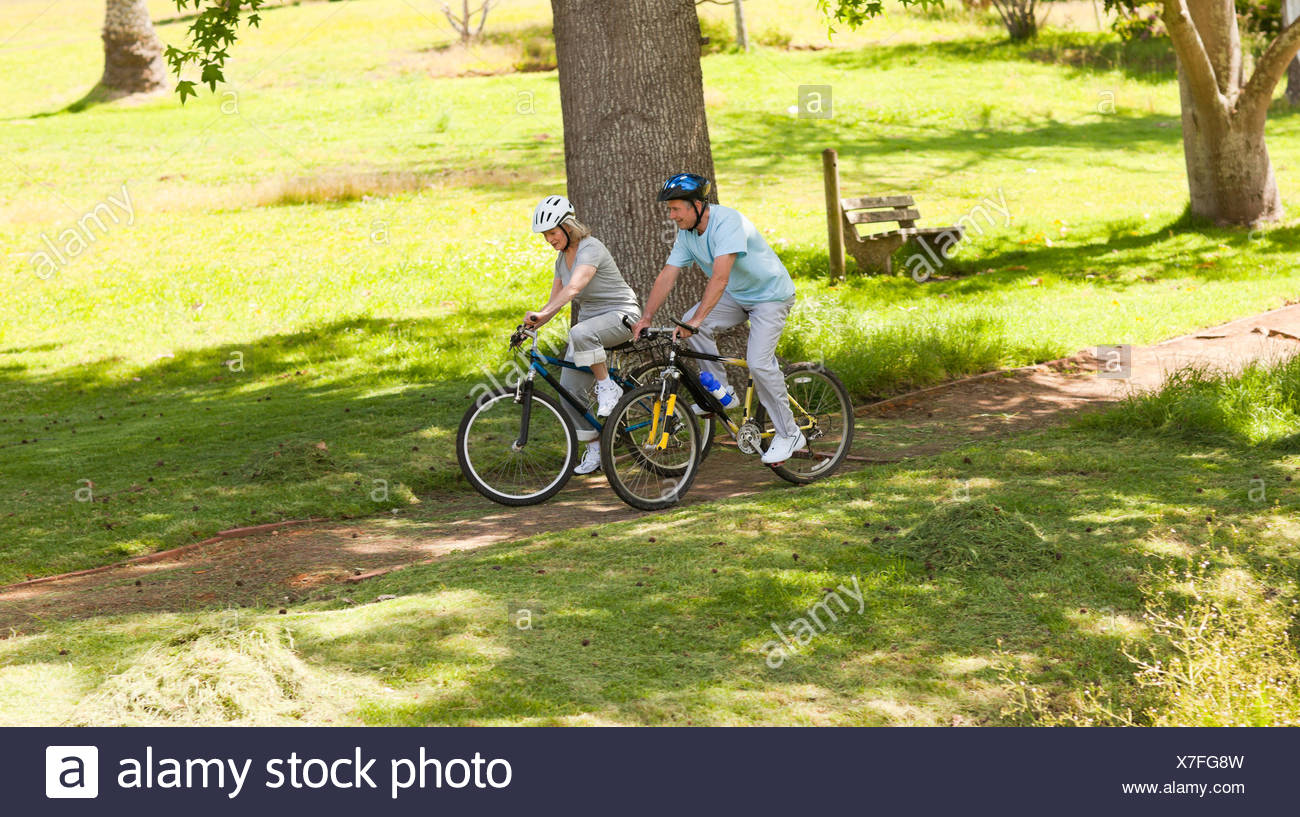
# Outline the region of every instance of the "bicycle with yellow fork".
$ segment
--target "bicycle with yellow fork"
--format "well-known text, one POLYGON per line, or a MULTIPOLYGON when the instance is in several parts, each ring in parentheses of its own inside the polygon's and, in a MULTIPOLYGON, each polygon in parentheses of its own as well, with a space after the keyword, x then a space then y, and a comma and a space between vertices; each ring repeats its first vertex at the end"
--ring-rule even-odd
MULTIPOLYGON (((718 429, 727 432, 743 455, 761 456, 776 435, 758 396, 751 376, 741 399, 726 407, 703 383, 688 359, 706 360, 749 369, 745 360, 694 351, 674 336, 672 327, 646 328, 642 337, 669 337, 666 362, 660 367, 657 379, 625 393, 601 429, 601 462, 610 485, 625 503, 643 510, 663 509, 677 503, 693 484, 704 456, 718 429), (691 407, 692 402, 701 408, 705 421, 711 423, 707 440, 691 407)), ((794 483, 805 484, 834 474, 850 451, 853 434, 853 406, 847 390, 834 374, 818 363, 795 363, 783 368, 790 408, 808 444, 784 462, 769 466, 780 477, 794 483)), ((675 320, 677 326, 692 328, 675 320)))

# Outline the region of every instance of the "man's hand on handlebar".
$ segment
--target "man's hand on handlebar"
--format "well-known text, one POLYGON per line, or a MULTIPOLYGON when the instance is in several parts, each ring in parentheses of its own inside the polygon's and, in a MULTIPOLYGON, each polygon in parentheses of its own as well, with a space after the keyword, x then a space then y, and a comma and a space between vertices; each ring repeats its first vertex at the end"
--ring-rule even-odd
POLYGON ((681 321, 674 321, 677 327, 674 331, 674 337, 680 340, 684 340, 699 331, 699 326, 692 326, 681 321))
MULTIPOLYGON (((669 335, 669 330, 665 328, 655 328, 650 326, 650 318, 644 317, 635 323, 632 323, 624 316, 621 322, 632 332, 634 340, 652 335, 669 335)), ((673 320, 677 327, 671 330, 674 339, 683 339, 698 332, 700 327, 673 320)))
POLYGON ((524 325, 531 329, 537 329, 546 322, 541 313, 533 311, 529 311, 525 313, 524 321, 524 325))
MULTIPOLYGON (((633 339, 637 339, 641 338, 642 334, 650 325, 651 321, 649 317, 643 317, 635 323, 629 326, 633 339)), ((625 319, 624 323, 627 323, 625 319)))

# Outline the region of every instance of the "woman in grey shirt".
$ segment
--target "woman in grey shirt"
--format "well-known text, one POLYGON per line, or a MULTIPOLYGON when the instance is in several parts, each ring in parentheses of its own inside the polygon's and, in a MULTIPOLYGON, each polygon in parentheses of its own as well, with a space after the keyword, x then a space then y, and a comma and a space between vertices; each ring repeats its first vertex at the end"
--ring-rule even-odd
MULTIPOLYGON (((634 292, 624 279, 605 245, 576 219, 573 207, 566 198, 556 195, 547 197, 535 209, 532 224, 533 231, 539 233, 557 250, 555 273, 548 301, 540 310, 526 312, 524 323, 533 329, 548 323, 568 302, 573 304, 574 320, 565 357, 580 366, 590 367, 590 373, 566 368, 561 374, 561 384, 575 395, 587 394, 594 384, 598 416, 608 416, 624 392, 608 375, 605 348, 631 339, 631 333, 623 321, 634 322, 640 318, 640 308, 634 292)), ((566 402, 564 407, 575 423, 579 440, 588 443, 583 459, 575 469, 576 474, 587 474, 601 468, 598 432, 566 402)))

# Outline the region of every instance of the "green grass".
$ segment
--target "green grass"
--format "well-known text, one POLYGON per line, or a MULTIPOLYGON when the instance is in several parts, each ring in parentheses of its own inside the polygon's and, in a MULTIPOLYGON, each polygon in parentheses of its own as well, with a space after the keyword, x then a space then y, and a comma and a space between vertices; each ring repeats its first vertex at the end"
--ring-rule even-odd
MULTIPOLYGON (((356 516, 425 501, 430 491, 463 491, 449 444, 469 390, 503 365, 507 329, 546 291, 548 252, 524 227, 534 200, 563 185, 563 145, 555 73, 431 80, 417 59, 450 37, 404 5, 353 0, 274 9, 236 48, 229 88, 181 106, 173 98, 59 114, 96 77, 97 37, 82 18, 40 16, 0 54, 5 77, 50 68, 47 82, 6 85, 0 247, 7 284, 0 299, 0 530, 15 532, 0 545, 0 582, 102 564, 127 555, 182 544, 231 526, 313 515, 356 516), (70 264, 40 278, 30 259, 109 195, 132 204, 70 264), (258 462, 325 442, 329 463, 266 482, 247 478, 258 462), (88 479, 103 502, 76 502, 88 479)), ((1098 343, 1145 343, 1281 304, 1298 284, 1293 226, 1255 234, 1180 226, 1185 197, 1174 78, 1156 43, 1122 47, 1106 34, 1050 33, 1034 46, 1010 45, 985 23, 894 15, 821 51, 756 50, 705 57, 706 94, 722 196, 761 226, 797 277, 801 297, 780 350, 785 357, 827 361, 860 398, 887 395, 970 373, 1049 359, 1098 343), (905 276, 826 284, 819 150, 838 147, 845 193, 913 193, 928 224, 951 223, 973 212, 979 226, 951 262, 959 277, 918 286, 905 276), (785 112, 806 82, 833 85, 835 118, 801 121, 785 112)), ((1277 113, 1269 127, 1284 199, 1300 197, 1291 168, 1300 161, 1295 117, 1277 113)), ((751 9, 751 31, 788 18, 798 41, 813 42, 821 24, 803 5, 772 2, 751 9)), ((533 2, 493 18, 504 28, 544 24, 544 4, 533 2)), ((5 9, 13 29, 37 11, 20 4, 5 9)), ((162 25, 163 38, 175 42, 183 24, 162 25)))
POLYGON ((87 623, 51 622, 42 633, 0 641, 0 712, 9 723, 361 723, 377 725, 476 724, 1040 724, 1044 723, 1279 724, 1300 722, 1300 665, 1288 643, 1296 623, 1300 495, 1293 486, 1300 458, 1238 443, 1213 447, 1148 431, 1117 439, 1063 427, 946 454, 624 523, 554 533, 455 555, 347 589, 324 588, 279 616, 274 609, 101 617, 87 623), (775 624, 795 643, 799 618, 820 623, 777 662, 775 624), (859 588, 864 604, 820 607, 830 589, 859 588), (971 525, 983 530, 975 554, 967 548, 971 525), (174 687, 192 689, 186 705, 174 687))
MULTIPOLYGON (((534 201, 563 185, 563 138, 555 73, 431 79, 450 34, 411 6, 360 0, 275 9, 235 47, 228 89, 181 106, 170 98, 63 113, 99 77, 98 4, 80 0, 73 14, 43 15, 37 3, 2 8, 0 131, 6 144, 0 190, 0 582, 98 565, 256 521, 385 513, 464 492, 449 445, 469 391, 503 364, 506 332, 546 292, 548 252, 525 228, 534 201), (125 185, 134 209, 68 266, 38 278, 29 257, 125 185)), ((618 527, 595 540, 571 533, 450 559, 367 587, 404 598, 365 607, 297 611, 288 621, 303 659, 325 674, 319 689, 372 690, 359 716, 371 723, 496 721, 929 722, 1003 717, 1006 673, 1022 672, 1048 691, 1018 711, 1040 715, 1093 682, 1122 697, 1133 669, 1117 646, 1142 630, 1146 566, 1228 547, 1221 565, 1263 574, 1259 555, 1293 566, 1279 542, 1294 526, 1280 511, 1248 503, 1253 476, 1282 488, 1295 463, 1286 449, 1238 442, 1283 439, 1290 403, 1261 419, 1204 385, 1212 409, 1133 409, 1112 424, 1173 428, 1194 417, 1217 436, 1132 439, 1082 428, 977 451, 975 470, 947 457, 618 527), (931 577, 893 541, 918 525, 961 478, 976 496, 1033 521, 1054 564, 1008 578, 978 566, 931 577), (853 575, 872 589, 871 615, 849 617, 773 676, 760 660, 770 615, 786 622, 853 575), (506 601, 540 603, 546 629, 518 635, 504 622, 506 601), (807 508, 839 508, 809 537, 807 508), (861 535, 865 521, 897 527, 875 543, 861 535), (772 535, 797 536, 799 562, 772 535)), ((881 396, 981 370, 1046 360, 1098 343, 1146 343, 1282 304, 1300 285, 1295 226, 1252 232, 1187 228, 1176 80, 1163 44, 1121 45, 1108 35, 1052 31, 1032 45, 1010 45, 985 21, 893 15, 820 51, 721 52, 702 61, 721 195, 761 227, 795 274, 801 294, 781 354, 827 361, 860 397, 881 396), (998 203, 1010 219, 985 219, 953 259, 954 278, 918 286, 904 276, 825 283, 820 150, 838 148, 845 194, 913 193, 928 224, 946 224, 998 203), (801 84, 831 84, 835 118, 803 121, 787 114, 801 84)), ((226 627, 215 614, 65 624, 3 645, 8 701, 43 697, 32 718, 69 719, 73 703, 145 657, 160 627, 226 627)), ((1300 200, 1300 118, 1276 108, 1267 129, 1284 201, 1300 200)), ((751 31, 788 27, 796 44, 826 41, 809 3, 751 0, 751 31)), ((290 699, 265 717, 335 718, 342 693, 321 692, 319 710, 290 699)), ((495 22, 532 31, 548 22, 544 1, 507 5, 495 22)), ((241 624, 203 649, 248 654, 241 624)), ((182 23, 160 27, 176 43, 182 23)))
POLYGON ((1116 411, 1080 417, 1078 427, 1122 433, 1149 431, 1213 444, 1226 442, 1267 447, 1290 451, 1300 450, 1300 356, 1272 364, 1254 361, 1232 374, 1200 367, 1183 368, 1173 373, 1162 388, 1154 392, 1131 395, 1116 411))

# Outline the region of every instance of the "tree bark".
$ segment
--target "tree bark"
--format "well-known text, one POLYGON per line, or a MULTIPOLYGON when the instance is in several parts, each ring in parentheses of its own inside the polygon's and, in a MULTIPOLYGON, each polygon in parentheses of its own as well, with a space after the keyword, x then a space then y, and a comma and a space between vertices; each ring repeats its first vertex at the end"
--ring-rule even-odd
POLYGON ((1280 77, 1282 55, 1298 32, 1285 30, 1263 55, 1249 81, 1245 81, 1240 38, 1233 0, 1165 0, 1164 19, 1178 58, 1178 75, 1182 108, 1182 128, 1191 213, 1219 224, 1251 225, 1280 218, 1283 212, 1273 168, 1264 139, 1264 127, 1269 100, 1280 77))
MULTIPOLYGON (((1286 98, 1289 105, 1294 106, 1300 105, 1300 57, 1293 57, 1288 64, 1287 77, 1286 98)), ((1300 17, 1300 0, 1283 0, 1282 8, 1283 24, 1288 25, 1300 17)))
POLYGON ((105 61, 100 87, 107 97, 118 97, 130 94, 155 92, 165 88, 167 77, 163 54, 163 45, 155 33, 145 0, 107 0, 102 37, 104 45, 105 61))
MULTIPOLYGON (((700 30, 694 0, 642 0, 616 4, 603 0, 552 0, 564 130, 568 194, 578 215, 608 247, 643 304, 655 278, 666 260, 676 233, 656 197, 663 182, 677 172, 692 172, 715 178, 705 110, 700 59, 700 30)), ((705 280, 701 272, 686 269, 656 322, 666 324, 668 316, 679 317, 699 298, 705 280)))

